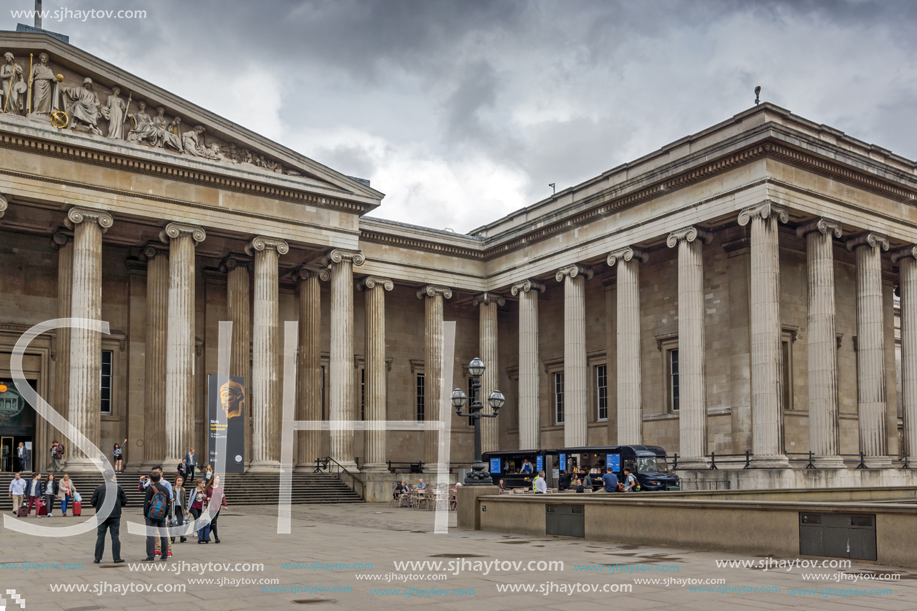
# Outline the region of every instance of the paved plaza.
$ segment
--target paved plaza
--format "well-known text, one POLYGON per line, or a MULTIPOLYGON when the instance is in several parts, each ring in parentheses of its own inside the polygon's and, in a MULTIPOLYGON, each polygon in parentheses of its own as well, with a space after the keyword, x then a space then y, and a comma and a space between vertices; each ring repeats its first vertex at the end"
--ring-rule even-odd
MULTIPOLYGON (((275 507, 237 507, 220 515, 221 544, 175 543, 172 561, 142 566, 143 540, 122 530, 124 564, 112 565, 109 547, 101 565, 92 564, 94 532, 70 538, 38 538, 4 530, 0 550, 2 593, 13 588, 31 611, 141 608, 153 604, 185 609, 263 609, 312 607, 374 610, 425 607, 482 611, 505 609, 735 609, 917 609, 917 571, 858 562, 841 570, 786 567, 786 558, 770 560, 784 565, 763 570, 769 559, 671 548, 649 548, 578 539, 524 536, 455 530, 455 513, 450 514, 450 533, 433 535, 433 512, 393 508, 386 504, 293 506, 292 535, 277 535, 275 507), (717 561, 745 561, 754 567, 717 567, 717 561), (404 561, 440 562, 442 566, 395 566, 404 561), (900 575, 900 581, 877 581, 869 578, 888 573, 900 575), (76 563, 76 568, 50 566, 46 563, 76 563), (263 564, 262 571, 245 564, 263 564), (213 566, 228 563, 229 569, 213 566)), ((42 525, 71 524, 74 518, 42 519, 42 525)), ((138 509, 127 508, 124 518, 138 521, 138 509)), ((18 609, 7 593, 7 610, 18 609)))

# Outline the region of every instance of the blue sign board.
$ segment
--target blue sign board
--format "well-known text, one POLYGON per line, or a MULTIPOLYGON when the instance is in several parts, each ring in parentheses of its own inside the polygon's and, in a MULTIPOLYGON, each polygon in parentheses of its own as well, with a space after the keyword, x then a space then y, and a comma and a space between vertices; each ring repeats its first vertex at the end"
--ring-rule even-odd
POLYGON ((612 469, 614 473, 620 472, 620 454, 610 453, 606 455, 606 467, 612 469))
POLYGON ((544 468, 543 465, 543 456, 539 454, 536 458, 536 471, 540 471, 544 468))
POLYGON ((501 473, 501 458, 490 458, 490 473, 497 474, 501 473))
POLYGON ((562 472, 566 470, 566 455, 562 453, 560 454, 559 455, 559 468, 562 472))

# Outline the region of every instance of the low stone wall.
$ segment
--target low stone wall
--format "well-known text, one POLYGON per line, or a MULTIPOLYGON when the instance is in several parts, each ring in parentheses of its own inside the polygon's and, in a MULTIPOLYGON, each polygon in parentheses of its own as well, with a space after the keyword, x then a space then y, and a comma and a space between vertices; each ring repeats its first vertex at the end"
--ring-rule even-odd
POLYGON ((713 470, 678 469, 675 473, 679 476, 682 490, 732 490, 761 489, 806 489, 917 486, 917 469, 808 469, 800 468, 778 469, 743 469, 731 465, 713 470))
MULTIPOLYGON (((879 564, 917 568, 917 556, 912 551, 917 548, 917 505, 903 503, 849 500, 842 502, 816 502, 760 500, 728 500, 677 498, 653 494, 609 495, 598 493, 591 495, 492 495, 476 497, 474 504, 475 516, 458 517, 460 526, 478 522, 481 530, 543 536, 546 532, 546 504, 584 505, 585 539, 610 541, 638 545, 682 548, 790 558, 799 556, 799 512, 875 514, 876 518, 877 551, 879 564)), ((880 491, 862 491, 864 496, 872 494, 880 496, 880 491)))

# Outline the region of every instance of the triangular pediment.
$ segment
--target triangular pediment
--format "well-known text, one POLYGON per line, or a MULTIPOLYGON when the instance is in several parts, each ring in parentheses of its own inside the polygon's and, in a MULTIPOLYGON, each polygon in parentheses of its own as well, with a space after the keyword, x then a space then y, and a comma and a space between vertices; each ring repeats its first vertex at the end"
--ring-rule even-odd
POLYGON ((51 137, 61 134, 91 139, 93 148, 108 146, 122 154, 148 158, 152 153, 160 162, 192 165, 213 172, 243 172, 256 180, 262 176, 264 181, 280 180, 286 184, 350 195, 368 209, 378 206, 383 194, 373 189, 364 181, 342 174, 174 95, 79 49, 44 34, 0 32, 0 54, 12 53, 14 60, 0 59, 0 82, 3 86, 0 128, 17 126, 47 130, 51 137))

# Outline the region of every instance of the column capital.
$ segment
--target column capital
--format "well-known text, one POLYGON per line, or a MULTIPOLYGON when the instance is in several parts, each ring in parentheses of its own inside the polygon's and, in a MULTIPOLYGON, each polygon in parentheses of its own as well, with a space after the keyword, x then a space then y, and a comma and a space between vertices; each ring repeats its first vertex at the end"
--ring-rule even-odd
POLYGON ((646 264, 648 260, 648 254, 644 251, 640 249, 628 246, 611 252, 608 256, 606 261, 608 265, 613 267, 619 260, 621 261, 628 262, 634 259, 646 264))
POLYGON ((909 246, 902 247, 893 251, 890 257, 892 264, 897 264, 901 259, 910 258, 917 259, 917 245, 907 245, 909 246))
POLYGON ((279 255, 286 255, 289 251, 289 244, 284 239, 262 236, 256 236, 245 248, 245 252, 250 256, 254 256, 254 253, 270 249, 276 250, 279 255))
POLYGON ((499 306, 504 306, 506 302, 505 298, 495 293, 485 292, 475 296, 473 300, 473 305, 476 306, 483 304, 488 305, 495 303, 499 306))
POLYGON ((789 219, 788 211, 784 207, 774 203, 769 200, 765 200, 764 202, 742 209, 738 216, 738 225, 745 226, 754 218, 768 219, 773 214, 780 223, 787 223, 789 219))
POLYGON ((2 195, 0 195, 0 218, 4 217, 5 212, 8 208, 8 200, 2 195))
POLYGON ((428 285, 419 289, 416 294, 417 294, 418 299, 422 299, 426 297, 430 298, 434 297, 438 294, 442 295, 444 299, 451 299, 453 294, 451 288, 439 285, 428 285))
POLYGON ((141 248, 141 259, 148 263, 150 261, 154 259, 158 256, 167 256, 169 252, 168 247, 160 243, 149 241, 141 248))
POLYGON ((888 251, 890 247, 889 240, 885 235, 873 232, 864 232, 847 240, 846 247, 849 252, 861 246, 868 246, 871 248, 879 248, 880 251, 888 251))
POLYGON ((370 290, 379 287, 386 291, 392 291, 394 287, 394 283, 391 279, 374 276, 367 276, 360 279, 357 283, 357 287, 359 291, 370 290))
POLYGON ((72 230, 74 225, 87 221, 97 223, 104 232, 113 225, 113 218, 109 213, 103 210, 74 207, 68 211, 65 223, 66 227, 72 230))
POLYGON ((667 238, 666 243, 669 248, 675 247, 680 241, 693 242, 699 238, 706 244, 710 244, 713 237, 711 233, 703 229, 694 226, 690 226, 671 232, 667 238))
POLYGON ((326 267, 322 267, 305 265, 301 265, 292 272, 292 280, 298 285, 299 283, 312 277, 316 277, 322 281, 329 281, 331 277, 330 270, 326 267))
POLYGON ((828 235, 833 234, 835 238, 842 238, 842 229, 840 223, 832 219, 821 217, 823 218, 814 219, 798 227, 796 231, 797 238, 803 238, 808 234, 816 231, 824 235, 828 235))
POLYGON ((165 244, 169 244, 171 239, 176 239, 183 235, 190 235, 195 244, 206 240, 206 234, 204 229, 198 226, 174 222, 169 222, 159 235, 160 241, 165 244))
POLYGON ((365 256, 361 251, 357 251, 340 249, 334 249, 324 256, 321 261, 321 266, 328 266, 332 264, 338 264, 344 261, 350 261, 355 266, 362 266, 365 262, 365 256))
POLYGON ((565 277, 575 278, 580 275, 583 275, 587 280, 592 278, 594 273, 592 269, 578 264, 574 264, 560 268, 555 275, 556 282, 562 282, 565 277))
POLYGON ((246 268, 249 272, 253 272, 254 262, 250 256, 237 253, 231 253, 223 258, 219 265, 220 272, 227 273, 238 268, 246 268))
POLYGON ((52 249, 57 250, 64 246, 68 243, 73 241, 73 233, 65 228, 60 227, 52 234, 51 241, 51 245, 52 249))
POLYGON ((544 293, 546 289, 545 285, 542 283, 531 279, 527 279, 511 285, 511 294, 515 297, 521 292, 527 293, 534 290, 540 293, 544 293))

